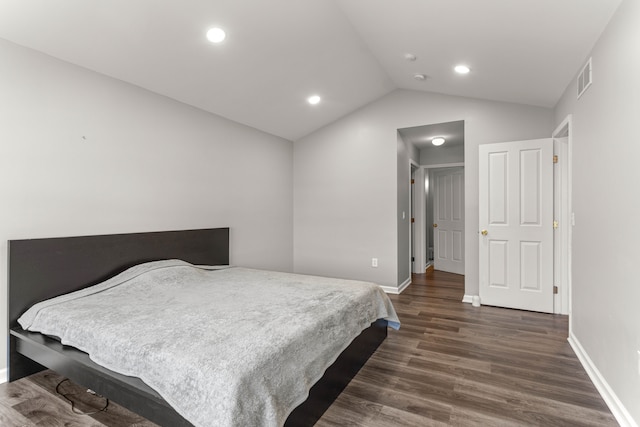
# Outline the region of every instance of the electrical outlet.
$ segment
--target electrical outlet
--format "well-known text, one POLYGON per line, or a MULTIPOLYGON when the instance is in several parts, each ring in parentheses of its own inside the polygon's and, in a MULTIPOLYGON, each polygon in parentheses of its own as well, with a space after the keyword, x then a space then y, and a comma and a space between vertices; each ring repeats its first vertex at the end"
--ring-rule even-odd
POLYGON ((376 258, 372 258, 371 265, 372 267, 377 268, 378 266, 378 259, 376 258))

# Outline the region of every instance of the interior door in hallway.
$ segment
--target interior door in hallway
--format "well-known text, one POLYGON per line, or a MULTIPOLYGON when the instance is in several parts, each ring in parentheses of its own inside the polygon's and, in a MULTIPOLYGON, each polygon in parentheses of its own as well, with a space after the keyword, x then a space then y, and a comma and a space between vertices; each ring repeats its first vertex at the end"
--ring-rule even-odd
POLYGON ((479 145, 479 253, 480 295, 482 304, 553 313, 553 144, 551 138, 545 139, 479 145))
POLYGON ((464 274, 464 167, 455 167, 438 170, 433 173, 434 189, 434 269, 459 274, 464 274))

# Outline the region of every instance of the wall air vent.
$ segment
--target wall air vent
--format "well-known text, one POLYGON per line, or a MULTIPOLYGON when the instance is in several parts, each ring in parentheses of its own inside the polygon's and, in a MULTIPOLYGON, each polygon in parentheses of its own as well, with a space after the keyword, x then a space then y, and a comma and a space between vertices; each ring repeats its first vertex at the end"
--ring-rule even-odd
POLYGON ((582 95, 592 83, 592 58, 589 59, 583 68, 578 76, 577 83, 577 98, 579 99, 582 95))

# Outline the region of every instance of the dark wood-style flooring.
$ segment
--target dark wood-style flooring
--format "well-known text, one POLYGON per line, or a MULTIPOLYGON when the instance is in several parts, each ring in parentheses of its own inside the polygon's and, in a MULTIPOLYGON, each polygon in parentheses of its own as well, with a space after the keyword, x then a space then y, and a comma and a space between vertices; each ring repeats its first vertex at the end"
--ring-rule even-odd
POLYGON ((422 275, 414 275, 411 285, 400 295, 390 295, 402 323, 400 332, 389 330, 388 338, 324 415, 316 427, 341 426, 383 427, 390 426, 612 426, 618 425, 567 342, 569 317, 484 306, 477 308, 461 302, 464 292, 464 276, 436 271, 422 275))
MULTIPOLYGON (((390 295, 402 323, 401 331, 390 330, 387 339, 318 422, 315 427, 346 426, 375 427, 416 426, 532 426, 618 426, 615 420, 587 376, 567 342, 567 317, 483 306, 478 308, 460 302, 464 294, 463 276, 436 271, 415 277, 403 295, 390 295)), ((35 426, 150 427, 154 424, 112 403, 107 411, 88 416, 73 413, 68 402, 54 391, 61 378, 50 370, 12 383, 0 385, 0 426, 35 426)), ((81 401, 77 409, 87 412, 102 406, 105 401, 88 393, 81 387, 65 383, 65 393, 78 393, 73 398, 81 401)))

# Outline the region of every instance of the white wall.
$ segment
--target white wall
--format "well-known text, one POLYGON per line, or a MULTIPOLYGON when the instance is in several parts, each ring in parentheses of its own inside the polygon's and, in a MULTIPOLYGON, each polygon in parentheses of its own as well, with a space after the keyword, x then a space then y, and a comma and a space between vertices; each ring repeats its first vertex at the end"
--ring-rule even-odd
POLYGON ((421 163, 420 162, 420 158, 421 150, 417 148, 414 144, 410 143, 411 142, 407 143, 405 140, 405 143, 410 151, 410 160, 417 164, 421 163))
POLYGON ((379 139, 377 126, 371 122, 368 115, 355 113, 294 143, 294 271, 304 273, 376 281, 384 285, 396 286, 397 279, 396 268, 396 184, 397 132, 395 128, 389 132, 388 139, 379 139), (370 268, 373 256, 379 259, 379 269, 370 268))
POLYGON ((640 112, 640 0, 626 0, 621 5, 591 53, 593 60, 593 84, 580 99, 576 101, 576 79, 571 82, 555 110, 555 120, 558 125, 569 113, 573 116, 573 209, 575 213, 575 225, 573 229, 573 260, 571 333, 610 388, 640 426, 640 374, 639 370, 640 330, 640 286, 638 276, 638 266, 640 258, 640 193, 637 186, 640 181, 638 127, 640 112))
POLYGON ((402 281, 398 265, 409 265, 409 246, 398 245, 402 218, 402 207, 398 205, 399 200, 404 200, 403 187, 409 178, 409 166, 404 173, 398 166, 398 146, 397 129, 465 119, 465 140, 464 155, 466 165, 465 184, 466 219, 466 286, 468 294, 478 294, 478 144, 549 137, 552 129, 552 109, 402 90, 397 90, 294 143, 294 268, 296 272, 372 280, 389 287, 397 287, 402 281), (371 257, 379 257, 379 268, 371 268, 371 257))
MULTIPOLYGON (((0 266, 0 317, 6 331, 6 264, 8 239, 217 227, 230 227, 231 264, 292 271, 292 143, 121 82, 0 40, 0 266)), ((0 349, 0 368, 6 366, 5 351, 0 349)))
POLYGON ((425 147, 420 150, 420 165, 431 165, 464 162, 464 146, 460 145, 461 146, 455 146, 449 147, 445 146, 433 147, 425 147))

